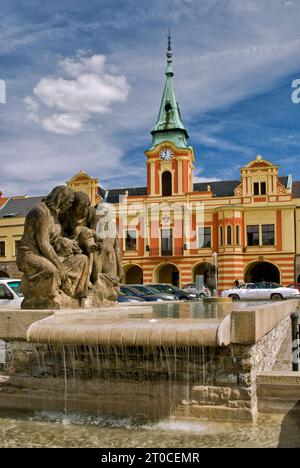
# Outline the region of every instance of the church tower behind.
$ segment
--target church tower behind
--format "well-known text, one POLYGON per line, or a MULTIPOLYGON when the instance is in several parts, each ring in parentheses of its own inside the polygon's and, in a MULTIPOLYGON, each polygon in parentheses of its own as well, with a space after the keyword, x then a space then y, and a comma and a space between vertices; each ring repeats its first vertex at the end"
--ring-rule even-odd
POLYGON ((157 121, 151 132, 152 136, 152 145, 150 149, 145 152, 147 159, 147 191, 149 196, 165 196, 180 195, 193 192, 193 187, 194 155, 193 148, 188 145, 188 134, 182 121, 178 102, 176 96, 173 79, 174 75, 173 70, 173 55, 171 45, 171 38, 169 32, 168 41, 166 79, 160 108, 157 121))

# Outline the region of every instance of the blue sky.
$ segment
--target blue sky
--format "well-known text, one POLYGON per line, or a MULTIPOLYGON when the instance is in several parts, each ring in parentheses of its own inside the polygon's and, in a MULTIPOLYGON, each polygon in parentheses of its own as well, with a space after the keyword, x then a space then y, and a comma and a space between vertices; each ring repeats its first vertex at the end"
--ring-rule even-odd
POLYGON ((56 184, 64 182, 81 169, 100 179, 100 183, 108 188, 145 185, 145 151, 151 144, 150 131, 156 120, 164 83, 167 26, 171 24, 174 56, 175 85, 183 119, 196 153, 196 181, 203 181, 239 178, 239 168, 259 154, 281 166, 281 175, 290 174, 300 180, 300 106, 291 103, 292 81, 300 77, 300 0, 163 0, 143 1, 69 0, 45 2, 41 0, 0 0, 0 77, 7 83, 7 103, 0 106, 0 189, 6 194, 44 194, 56 184))

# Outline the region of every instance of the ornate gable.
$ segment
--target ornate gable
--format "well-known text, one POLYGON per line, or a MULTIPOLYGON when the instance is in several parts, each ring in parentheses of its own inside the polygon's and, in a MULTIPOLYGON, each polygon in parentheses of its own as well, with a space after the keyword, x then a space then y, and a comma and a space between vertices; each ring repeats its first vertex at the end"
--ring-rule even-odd
POLYGON ((256 158, 241 169, 241 183, 235 190, 235 196, 258 197, 265 197, 273 195, 281 195, 289 192, 289 190, 283 185, 279 179, 279 166, 273 164, 269 161, 264 159, 260 154, 256 158))
POLYGON ((93 178, 87 174, 82 169, 80 172, 72 177, 70 181, 67 182, 67 185, 74 191, 81 191, 85 193, 90 197, 91 203, 94 207, 99 201, 99 195, 98 197, 99 188, 99 179, 93 178))

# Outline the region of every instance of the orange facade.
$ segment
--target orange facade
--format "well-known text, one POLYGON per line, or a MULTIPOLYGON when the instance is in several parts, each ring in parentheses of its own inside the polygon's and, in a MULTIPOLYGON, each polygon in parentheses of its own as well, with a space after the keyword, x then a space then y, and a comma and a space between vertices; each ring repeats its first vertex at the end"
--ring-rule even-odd
POLYGON ((126 216, 131 231, 136 230, 137 244, 136 249, 127 248, 126 239, 128 227, 124 226, 120 233, 124 256, 125 283, 130 275, 130 282, 134 282, 134 278, 142 275, 144 283, 163 282, 172 282, 181 286, 193 282, 200 273, 204 263, 212 261, 213 252, 218 254, 219 290, 231 287, 236 279, 248 281, 276 281, 286 285, 294 282, 297 277, 295 266, 296 253, 296 236, 295 213, 297 205, 290 178, 279 178, 278 167, 259 156, 242 169, 240 181, 212 182, 208 184, 193 184, 193 168, 194 156, 192 148, 185 150, 177 150, 171 142, 166 141, 153 150, 146 152, 147 162, 147 189, 142 196, 126 196, 127 207, 139 206, 133 216, 126 216), (167 170, 172 175, 171 194, 163 195, 164 174, 167 170), (164 148, 170 148, 174 157, 169 161, 162 161, 159 156, 164 148), (167 240, 162 238, 167 233, 167 240))

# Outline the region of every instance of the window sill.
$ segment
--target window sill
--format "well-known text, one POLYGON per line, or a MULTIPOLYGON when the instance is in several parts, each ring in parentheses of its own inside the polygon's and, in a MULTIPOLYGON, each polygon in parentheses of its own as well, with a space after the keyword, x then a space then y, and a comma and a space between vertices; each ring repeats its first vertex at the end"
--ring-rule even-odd
POLYGON ((245 248, 246 252, 248 250, 276 250, 276 245, 268 246, 258 245, 260 246, 246 246, 245 248))

